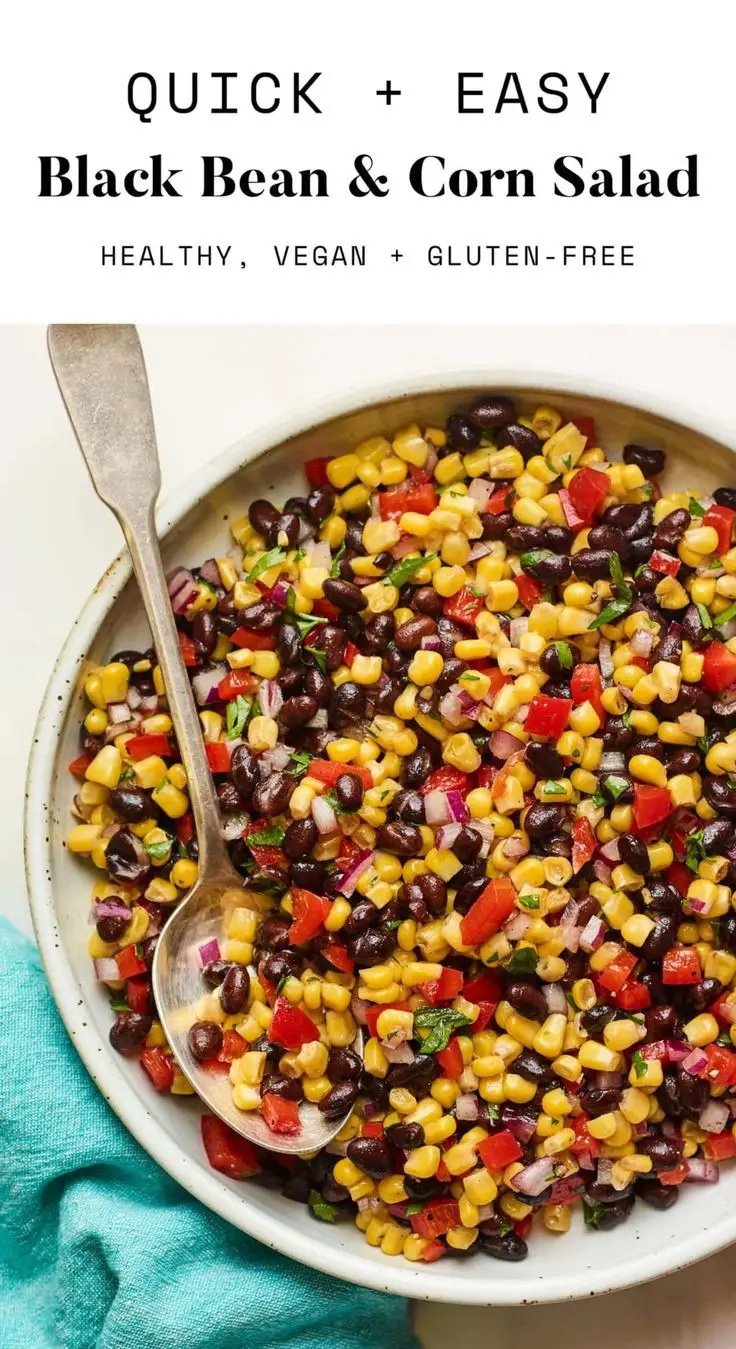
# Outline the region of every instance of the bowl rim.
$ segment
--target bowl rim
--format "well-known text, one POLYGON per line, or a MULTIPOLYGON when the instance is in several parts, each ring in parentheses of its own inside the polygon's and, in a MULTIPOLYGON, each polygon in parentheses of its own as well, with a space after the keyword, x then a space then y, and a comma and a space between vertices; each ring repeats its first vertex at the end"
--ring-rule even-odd
MULTIPOLYGON (((246 1189, 236 1194, 205 1164, 186 1154, 131 1090, 106 1043, 85 1015, 85 1005, 59 934, 53 898, 50 831, 46 827, 54 793, 54 772, 59 731, 74 693, 80 664, 131 575, 130 562, 121 551, 105 571, 82 608, 54 664, 37 717, 27 769, 24 818, 24 857, 29 901, 35 934, 53 997, 75 1047, 104 1098, 145 1151, 187 1191, 228 1222, 268 1246, 311 1267, 362 1286, 410 1298, 466 1305, 534 1305, 569 1300, 625 1289, 677 1271, 721 1250, 736 1239, 736 1212, 715 1224, 643 1258, 635 1249, 615 1269, 607 1270, 604 1257, 596 1267, 571 1268, 507 1282, 500 1269, 484 1280, 458 1280, 435 1265, 424 1266, 396 1260, 374 1263, 337 1245, 330 1247, 295 1229, 278 1216, 265 1214, 249 1205, 246 1189)), ((541 390, 562 398, 595 397, 659 417, 726 445, 724 426, 671 400, 649 395, 643 388, 563 375, 546 370, 493 370, 481 365, 384 381, 376 385, 358 384, 286 418, 263 424, 210 459, 158 506, 156 517, 161 538, 209 493, 281 443, 332 420, 379 404, 416 396, 475 388, 541 390)))

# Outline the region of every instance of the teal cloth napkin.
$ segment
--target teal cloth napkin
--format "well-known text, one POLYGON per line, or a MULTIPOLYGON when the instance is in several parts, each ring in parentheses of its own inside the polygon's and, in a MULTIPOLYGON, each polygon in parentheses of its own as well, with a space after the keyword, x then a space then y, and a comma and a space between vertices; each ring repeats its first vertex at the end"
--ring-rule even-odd
POLYGON ((287 1260, 226 1224, 186 1193, 141 1150, 99 1094, 71 1045, 51 998, 35 947, 0 919, 0 1349, 254 1349, 326 1349, 417 1349, 404 1300, 343 1283, 287 1260))

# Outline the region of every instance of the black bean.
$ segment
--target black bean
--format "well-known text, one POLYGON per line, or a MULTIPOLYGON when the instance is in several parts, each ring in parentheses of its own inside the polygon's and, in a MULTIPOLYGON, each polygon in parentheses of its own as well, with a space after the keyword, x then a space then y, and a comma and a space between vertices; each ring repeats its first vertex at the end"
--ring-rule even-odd
POLYGON ((246 802, 231 780, 220 780, 216 786, 216 793, 219 807, 225 813, 243 812, 246 808, 246 802))
POLYGON ((329 708, 329 715, 330 725, 339 730, 345 728, 361 718, 365 709, 365 694, 360 686, 351 681, 347 681, 335 689, 331 697, 329 708))
POLYGON ((407 787, 422 787, 432 770, 432 760, 427 749, 420 747, 404 760, 402 767, 402 778, 407 787))
POLYGON ((709 1087, 708 1082, 693 1075, 683 1069, 682 1065, 678 1065, 676 1072, 677 1078, 677 1092, 681 1104, 684 1111, 692 1116, 698 1116, 707 1103, 709 1095, 709 1087))
MULTIPOLYGON (((467 411, 467 416, 474 424, 482 429, 504 428, 515 422, 516 414, 516 408, 512 399, 504 395, 486 394, 476 400, 467 411)), ((527 428, 514 426, 515 430, 523 431, 527 428)))
POLYGON ((317 700, 306 694, 299 694, 288 698, 284 702, 278 714, 278 720, 281 725, 288 729, 304 725, 314 717, 318 709, 317 700))
POLYGON ((660 638, 653 650, 651 661, 652 665, 660 661, 665 661, 679 665, 682 653, 683 628, 678 622, 671 622, 666 631, 660 638))
POLYGON ((453 656, 445 657, 444 667, 441 674, 435 685, 436 690, 441 694, 446 694, 457 681, 466 668, 464 662, 453 656))
POLYGON ((390 956, 394 948, 395 942, 394 933, 383 930, 368 930, 352 941, 352 951, 356 964, 360 967, 367 967, 379 964, 390 956))
POLYGON ((235 787, 247 803, 251 798, 258 779, 258 764, 248 747, 244 745, 237 745, 233 752, 231 760, 231 773, 235 787))
POLYGON ((611 552, 603 549, 590 549, 586 548, 575 554, 572 560, 575 573, 580 579, 589 582, 610 578, 610 572, 611 552))
POLYGON ((348 581, 336 578, 329 578, 324 582, 323 589, 325 595, 329 601, 342 611, 350 613, 358 613, 367 607, 361 588, 348 581))
POLYGON ((424 1200, 434 1197, 444 1191, 444 1183, 432 1178, 422 1179, 408 1175, 404 1175, 403 1180, 407 1193, 411 1199, 424 1200))
POLYGON ((378 911, 375 905, 369 900, 360 900, 354 906, 342 929, 346 937, 351 938, 360 936, 376 923, 378 919, 378 911))
POLYGON ((297 628, 290 623, 283 623, 278 632, 276 640, 276 650, 282 666, 289 666, 295 664, 300 658, 301 644, 297 628))
POLYGON ((293 510, 284 510, 270 529, 267 541, 269 548, 279 547, 284 548, 293 548, 297 542, 300 530, 300 516, 293 510))
POLYGON ((250 505, 248 512, 249 522, 255 531, 265 537, 271 528, 279 519, 279 510, 265 499, 258 499, 250 505))
POLYGON ((569 552, 573 542, 574 536, 571 530, 565 526, 557 525, 552 525, 544 529, 544 547, 561 554, 569 552))
POLYGON ((277 677, 277 681, 285 699, 300 692, 303 684, 305 672, 304 668, 300 666, 292 666, 281 669, 277 677))
POLYGON ((567 816, 563 806, 534 801, 528 809, 524 819, 524 830, 531 839, 543 838, 561 829, 567 816))
POLYGON ((432 872, 428 872, 418 876, 416 882, 423 900, 431 914, 436 915, 444 913, 447 905, 447 884, 442 878, 432 872))
POLYGON ((679 891, 669 882, 663 880, 660 876, 655 876, 648 884, 650 899, 648 907, 654 912, 661 913, 679 914, 681 899, 679 891))
POLYGON ((617 553, 623 562, 627 560, 629 555, 629 544, 623 533, 606 524, 599 524, 590 530, 588 538, 588 546, 595 551, 601 549, 617 553))
POLYGON ((233 964, 228 971, 223 982, 221 992, 221 1004, 226 1013, 230 1015, 240 1012, 246 1004, 250 989, 250 974, 245 965, 233 964))
POLYGON ((218 987, 223 981, 228 972, 231 967, 230 963, 220 959, 210 962, 204 966, 202 972, 205 983, 212 988, 218 987))
POLYGON ((597 1116, 616 1110, 621 1100, 622 1092, 617 1088, 603 1088, 591 1087, 583 1090, 579 1093, 578 1099, 583 1110, 590 1115, 597 1116))
POLYGON ((117 652, 110 657, 110 663, 121 663, 126 665, 132 674, 133 666, 148 658, 143 652, 131 649, 124 649, 117 652))
POLYGON ((391 1146, 401 1148, 405 1150, 411 1150, 424 1145, 425 1136, 423 1127, 417 1123, 402 1122, 388 1126, 385 1131, 385 1136, 391 1146))
POLYGON ((641 953, 646 960, 654 961, 661 960, 665 954, 675 943, 679 922, 677 915, 672 913, 656 914, 654 929, 648 935, 641 948, 641 953))
POLYGON ((632 833, 626 833, 619 836, 619 849, 621 860, 628 865, 636 872, 641 875, 646 876, 650 869, 648 851, 642 840, 632 833))
POLYGON ((94 735, 87 731, 83 724, 80 728, 80 745, 82 750, 91 756, 95 756, 104 747, 105 743, 104 736, 98 735, 94 735))
POLYGON ((218 1054, 222 1047, 223 1035, 221 1028, 213 1022, 201 1021, 195 1023, 190 1029, 188 1035, 188 1042, 191 1053, 199 1061, 211 1058, 218 1054))
POLYGON ((512 980, 505 988, 505 998, 513 1008, 527 1018, 533 1020, 544 1021, 548 1013, 547 1005, 541 990, 526 980, 512 980))
POLYGON ((109 875, 114 880, 136 884, 141 882, 147 876, 151 866, 150 859, 141 842, 126 829, 120 829, 111 838, 105 853, 105 864, 109 875))
MULTIPOLYGON (((716 488, 713 494, 714 501, 719 505, 736 510, 736 488, 727 486, 716 488)), ((113 658, 119 660, 119 656, 113 658)))
POLYGON ((352 1109, 358 1094, 359 1088, 358 1082, 354 1080, 347 1080, 336 1083, 318 1105, 320 1112, 328 1119, 337 1119, 352 1109))
POLYGON ((217 644, 219 637, 219 631, 217 622, 212 612, 205 610, 197 613, 192 621, 191 632, 192 637, 196 644, 207 657, 211 656, 217 644))
POLYGON ((676 1185, 665 1185, 657 1181, 642 1178, 636 1183, 635 1190, 636 1196, 652 1207, 660 1211, 668 1210, 678 1201, 680 1187, 676 1185))
POLYGON ((515 423, 502 428, 496 436, 496 444, 499 449, 510 445, 521 453, 525 463, 532 457, 541 453, 542 443, 536 433, 531 428, 515 423))
POLYGON ((715 820, 707 823, 703 829, 702 841, 703 851, 710 856, 722 854, 733 844, 736 831, 736 827, 731 820, 715 820))
POLYGON ((507 547, 519 554, 532 550, 547 548, 546 531, 540 526, 515 524, 509 529, 506 539, 507 547))
POLYGON ((418 855, 422 846, 422 839, 419 829, 414 826, 396 821, 379 826, 376 833, 376 847, 380 849, 395 853, 398 857, 413 857, 418 855))
MULTIPOLYGON (((654 550, 653 538, 650 536, 632 540, 629 545, 629 565, 632 570, 638 570, 639 567, 648 562, 654 550)), ((657 580, 662 579, 657 576, 657 580)))
POLYGON ((409 790, 403 790, 393 799, 392 808, 402 821, 412 824, 425 824, 425 810, 424 799, 420 792, 409 790))
POLYGON ((248 606, 240 612, 240 623, 244 626, 259 631, 270 631, 281 623, 283 619, 283 609, 271 601, 262 600, 248 606))
POLYGON ((693 985, 687 986, 682 989, 685 999, 697 1013, 705 1011, 723 992, 723 986, 717 978, 706 978, 693 985))
POLYGON ((730 787, 727 778, 706 776, 703 780, 703 794, 707 802, 718 814, 725 815, 730 819, 736 817, 736 789, 730 787))
POLYGON ((132 917, 132 911, 126 907, 125 915, 121 914, 112 915, 100 918, 96 924, 96 930, 102 941, 110 943, 121 939, 132 917))
POLYGON ((333 512, 336 496, 335 490, 329 483, 313 488, 306 499, 305 512, 311 523, 319 524, 333 512))
POLYGON ((599 1035, 608 1024, 616 1018, 616 1009, 605 1004, 597 1004, 583 1013, 581 1019, 582 1027, 592 1036, 599 1035))
POLYGON ((682 1159, 682 1144, 677 1141, 655 1135, 645 1135, 636 1139, 637 1152, 651 1158, 654 1171, 671 1170, 678 1166, 682 1159))
POLYGON ((260 816, 270 817, 279 814, 285 810, 294 789, 294 781, 292 777, 280 772, 272 772, 264 781, 259 782, 253 793, 253 811, 260 816))
POLYGON ((479 896, 486 884, 485 878, 481 877, 463 883, 458 889, 455 898, 454 905, 454 909, 461 913, 465 914, 479 896))
POLYGON ((360 778, 356 773, 346 772, 340 775, 335 784, 335 792, 340 805, 350 812, 355 812, 362 803, 364 795, 364 787, 360 778))
POLYGON ((524 758, 527 765, 534 772, 537 777, 554 780, 564 774, 564 762, 561 755, 551 746, 535 742, 529 742, 526 747, 524 758))
POLYGON ((471 826, 464 826, 456 838, 452 846, 453 851, 460 861, 464 863, 474 860, 479 854, 483 845, 483 839, 480 833, 471 826))
POLYGON ((109 1032, 110 1043, 119 1053, 140 1044, 147 1038, 152 1026, 152 1017, 146 1014, 127 1011, 118 1012, 116 1019, 109 1032))
POLYGON ((405 687, 404 682, 400 676, 383 674, 378 684, 369 690, 368 701, 376 712, 382 713, 393 714, 395 702, 405 687))
POLYGON ((668 773, 670 777, 684 774, 689 775, 700 770, 701 760, 698 750, 682 747, 675 750, 668 762, 668 773))
POLYGON ((261 1085, 261 1095, 274 1095, 280 1098, 300 1102, 303 1098, 303 1088, 299 1078, 292 1078, 277 1072, 264 1075, 261 1085))
POLYGON ((654 545, 656 549, 673 553, 677 552, 677 547, 685 532, 689 528, 691 521, 689 511, 681 508, 668 514, 657 526, 654 533, 654 545))
POLYGON ((634 781, 628 774, 617 772, 613 774, 609 774, 600 780, 600 786, 608 801, 618 804, 628 804, 634 800, 634 781))
POLYGON ((139 787, 122 784, 111 791, 108 801, 110 807, 127 822, 138 823, 150 817, 154 812, 154 807, 149 794, 139 787))
POLYGON ((288 933, 291 921, 284 915, 275 914, 264 917, 258 929, 257 938, 259 946, 267 950, 278 951, 282 950, 289 945, 288 933))
POLYGON ((478 1246, 483 1253, 491 1257, 502 1261, 515 1263, 525 1260, 528 1254, 528 1247, 526 1241, 515 1232, 509 1232, 502 1236, 484 1232, 484 1224, 480 1224, 479 1230, 478 1246))
POLYGON ((563 584, 571 576, 573 568, 573 561, 568 556, 555 553, 550 550, 542 549, 523 554, 521 560, 522 571, 536 579, 551 582, 555 584, 563 584))
POLYGON ((379 1179, 391 1173, 392 1167, 390 1148, 385 1138, 381 1136, 369 1137, 356 1137, 347 1144, 347 1156, 352 1162, 373 1179, 379 1179))
POLYGON ((290 949, 277 950, 266 958, 263 964, 264 977, 277 986, 286 975, 295 975, 299 972, 302 963, 297 953, 290 949))
POLYGON ((644 1014, 646 1029, 646 1042, 652 1043, 665 1038, 672 1038, 676 1036, 678 1024, 678 1015, 676 1010, 672 1005, 661 1004, 656 1006, 645 1009, 644 1014))
POLYGON ((605 1205, 595 1224, 598 1231, 608 1231, 628 1220, 634 1207, 635 1199, 633 1193, 624 1197, 619 1196, 616 1202, 605 1205))
POLYGON ((362 1061, 359 1055, 347 1048, 331 1048, 327 1068, 327 1075, 332 1083, 345 1080, 356 1081, 360 1079, 362 1071, 362 1061))
POLYGON ((309 817, 301 820, 293 820, 289 825, 286 830, 282 845, 284 853, 291 860, 296 860, 309 854, 317 841, 318 833, 314 820, 309 817))
POLYGON ((476 426, 465 417, 460 414, 453 414, 447 419, 446 428, 448 444, 451 448, 460 450, 464 453, 474 450, 480 444, 480 435, 476 426))
POLYGON ((541 1086, 546 1086, 554 1080, 554 1074, 550 1064, 534 1052, 525 1048, 513 1061, 513 1071, 527 1080, 541 1086))
POLYGON ((623 459, 625 464, 632 464, 638 467, 646 479, 651 479, 664 471, 666 460, 665 454, 663 450, 638 445, 632 443, 625 446, 623 450, 623 459))
POLYGON ((383 654, 394 635, 395 625, 393 614, 388 613, 375 616, 365 627, 363 634, 363 645, 367 652, 383 654))
POLYGON ((616 1190, 612 1185, 602 1183, 595 1180, 587 1182, 585 1189, 585 1197, 591 1204, 600 1204, 605 1205, 614 1204, 618 1202, 621 1192, 616 1190))
POLYGON ((396 645, 402 651, 412 652, 417 650, 421 647, 423 638, 433 637, 437 631, 437 623, 431 615, 421 614, 400 625, 395 634, 396 645))
POLYGON ((496 541, 503 540, 514 523, 514 518, 510 511, 505 511, 496 516, 486 511, 481 517, 483 530, 482 537, 484 541, 496 541))
POLYGON ((443 605, 443 600, 433 586, 422 586, 414 590, 413 599, 413 608, 423 614, 428 614, 436 618, 442 613, 443 605))

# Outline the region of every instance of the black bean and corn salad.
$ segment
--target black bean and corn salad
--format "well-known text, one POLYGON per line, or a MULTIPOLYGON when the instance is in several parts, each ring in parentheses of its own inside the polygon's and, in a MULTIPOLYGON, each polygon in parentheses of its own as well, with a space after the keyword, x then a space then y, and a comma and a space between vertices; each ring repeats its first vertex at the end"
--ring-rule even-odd
MULTIPOLYGON (((616 463, 599 444, 594 422, 545 407, 521 417, 511 399, 489 394, 441 427, 413 425, 306 464, 309 492, 278 507, 259 499, 232 527, 236 548, 194 571, 179 567, 168 580, 230 851, 245 888, 222 939, 201 947, 202 994, 189 1044, 207 1070, 228 1075, 239 1109, 260 1112, 275 1135, 298 1136, 302 1101, 345 1123, 326 1150, 303 1158, 258 1151, 214 1117, 203 1118, 203 1143, 212 1166, 232 1177, 258 1176, 329 1223, 350 1215, 373 1247, 418 1262, 476 1249, 503 1260, 523 1260, 533 1222, 564 1234, 577 1206, 591 1228, 610 1229, 628 1219, 637 1198, 661 1210, 677 1203, 683 1183, 718 1181, 719 1162, 736 1154, 736 488, 720 488, 711 499, 659 487, 665 452, 630 443, 616 463)), ((151 994, 150 967, 159 929, 197 877, 197 841, 155 652, 122 651, 88 674, 81 753, 70 769, 80 781, 68 847, 97 866, 89 950, 115 1016, 111 1042, 139 1060, 158 1092, 191 1093, 169 1051, 151 994)))

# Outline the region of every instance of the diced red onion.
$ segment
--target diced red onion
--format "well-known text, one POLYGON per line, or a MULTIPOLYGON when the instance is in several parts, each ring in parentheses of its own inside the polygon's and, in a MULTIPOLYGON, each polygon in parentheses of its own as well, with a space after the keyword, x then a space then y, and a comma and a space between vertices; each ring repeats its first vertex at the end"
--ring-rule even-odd
MULTIPOLYGON (((483 703, 483 700, 479 701, 473 698, 465 689, 458 692, 460 706, 463 716, 473 721, 478 720, 483 703)), ((456 691, 458 686, 453 686, 456 691)))
POLYGON ((234 841, 236 839, 243 836, 243 832, 246 828, 250 821, 247 815, 243 813, 238 813, 234 814, 226 814, 222 820, 220 832, 223 839, 228 842, 234 841))
POLYGON ((431 634, 421 638, 421 649, 425 650, 442 651, 442 643, 440 638, 435 634, 431 634))
POLYGON ((105 918, 110 917, 124 919, 126 923, 130 921, 132 914, 131 909, 120 900, 116 899, 99 900, 93 905, 92 912, 92 920, 96 923, 105 918))
POLYGON ((350 897, 354 891, 357 880, 373 863, 375 853, 371 850, 364 852, 350 864, 342 876, 339 887, 340 893, 346 897, 350 897))
POLYGON ((387 1041, 381 1041, 384 1053, 389 1063, 396 1064, 406 1065, 414 1062, 415 1056, 409 1044, 405 1042, 399 1043, 391 1043, 387 1041))
POLYGON ((280 607, 285 608, 287 603, 289 587, 286 582, 282 580, 278 580, 271 591, 270 597, 272 601, 280 607))
POLYGON ((654 641, 654 634, 646 629, 641 628, 636 630, 630 640, 630 645, 633 652, 640 657, 649 657, 654 641))
POLYGON ((103 982, 117 981, 121 979, 116 962, 114 958, 105 957, 107 958, 95 958, 93 962, 96 980, 103 982))
POLYGON ((481 507, 486 504, 495 491, 495 487, 494 483, 481 477, 472 480, 468 491, 468 495, 478 502, 481 507))
POLYGON ((661 1123, 660 1127, 663 1134, 667 1138, 681 1142, 680 1134, 677 1127, 673 1121, 667 1118, 665 1118, 661 1123))
POLYGON ((503 928, 505 935, 512 941, 517 941, 523 938, 531 925, 531 920, 528 914, 520 911, 517 911, 508 919, 503 928))
POLYGON ((493 1203, 478 1206, 478 1220, 479 1224, 483 1222, 487 1221, 495 1216, 495 1211, 493 1203))
POLYGON ((136 710, 139 706, 142 700, 142 696, 139 690, 134 684, 129 685, 126 697, 129 709, 136 710))
POLYGON ((736 1003, 723 1002, 719 1006, 718 1011, 719 1017, 721 1017, 730 1024, 736 1024, 736 1003))
POLYGON ((579 949, 581 933, 582 929, 578 926, 573 924, 560 924, 557 929, 558 936, 562 942, 565 949, 574 954, 579 949))
POLYGON ((505 762, 509 759, 511 755, 524 748, 523 742, 507 731, 500 730, 494 732, 490 738, 490 751, 494 757, 505 762))
POLYGON ((698 737, 703 734, 704 720, 700 713, 689 711, 680 714, 677 718, 677 722, 686 733, 698 737))
POLYGON ((372 1211, 379 1207, 382 1202, 377 1194, 373 1194, 361 1198, 357 1200, 357 1206, 360 1211, 372 1211))
POLYGON ((462 825, 456 822, 453 822, 440 827, 435 838, 435 844, 438 849, 451 849, 462 829, 462 825))
POLYGON ((288 746, 279 742, 274 748, 263 752, 260 756, 259 761, 262 766, 268 770, 273 771, 279 771, 286 767, 290 760, 291 756, 291 752, 288 746))
POLYGON ((602 774, 623 772, 626 767, 626 760, 623 752, 612 750, 602 753, 599 766, 599 770, 602 774))
POLYGON ((472 829, 481 835, 482 843, 480 853, 480 858, 487 858, 490 852, 490 849, 495 837, 495 833, 494 826, 487 820, 473 820, 472 829))
POLYGON ((319 795, 314 797, 311 808, 312 817, 319 833, 323 835, 327 835, 335 832, 337 828, 337 818, 331 804, 319 795))
POLYGON ((610 868, 603 858, 596 856, 593 860, 593 869, 597 880, 602 884, 610 886, 612 877, 610 868))
POLYGON ((425 808, 425 817, 428 825, 437 826, 451 822, 452 816, 446 793, 436 788, 427 794, 424 800, 425 808))
POLYGON ((574 899, 570 899, 562 912, 560 919, 560 925, 573 925, 577 923, 580 909, 580 901, 574 899))
POLYGON ((711 1098, 700 1113, 698 1120, 699 1127, 706 1132, 718 1134, 723 1132, 730 1119, 730 1112, 727 1103, 722 1100, 711 1098))
POLYGON ((603 942, 605 938, 606 926, 602 919, 597 915, 593 915, 588 921, 581 932, 580 939, 580 947, 587 952, 591 953, 597 949, 603 942))
POLYGON ((713 704, 713 712, 717 715, 728 715, 736 704, 736 683, 730 686, 722 692, 721 696, 713 704))
POLYGON ((479 1116, 479 1108, 477 1096, 474 1093, 460 1094, 455 1103, 455 1115, 458 1120, 467 1121, 477 1120, 479 1116))
POLYGON ((423 466, 423 472, 431 478, 439 458, 436 448, 428 441, 428 452, 427 457, 423 466))
POLYGON ((640 1051, 643 1058, 647 1060, 658 1060, 667 1062, 669 1058, 667 1047, 667 1042, 664 1040, 658 1040, 641 1046, 640 1051))
POLYGON ((685 1160, 688 1171, 685 1182, 718 1183, 720 1176, 719 1168, 715 1162, 700 1158, 694 1157, 685 1160))
MULTIPOLYGON (((325 1145, 325 1152, 331 1155, 346 1157, 347 1155, 348 1140, 339 1141, 334 1137, 329 1143, 325 1145)), ((364 1204, 367 1206, 372 1206, 378 1196, 365 1196, 363 1200, 357 1201, 358 1205, 364 1204)))
POLYGON ((575 1202, 585 1187, 585 1179, 575 1172, 575 1174, 563 1177, 554 1183, 549 1199, 545 1201, 545 1206, 568 1206, 575 1202))
POLYGON ((201 707, 219 701, 219 685, 227 673, 227 667, 223 664, 214 666, 209 669, 197 673, 192 680, 192 687, 197 704, 201 707))
POLYGON ((452 687, 443 697, 439 704, 439 711, 441 715, 450 725, 455 726, 459 725, 463 718, 462 704, 458 693, 452 687))
POLYGON ((318 708, 315 714, 306 724, 310 729, 326 729, 329 724, 327 708, 318 708))
POLYGON ((126 722, 113 723, 111 722, 106 729, 105 734, 105 742, 109 744, 119 736, 131 732, 135 732, 140 725, 141 717, 137 715, 126 722))
POLYGON ((216 560, 213 557, 205 561, 198 569, 201 576, 208 582, 216 587, 221 587, 221 581, 219 571, 216 560))
POLYGON ((351 1012, 357 1024, 362 1026, 367 1024, 367 1012, 371 1006, 371 1004, 357 996, 357 994, 353 994, 350 1005, 351 1012))
POLYGON ((711 906, 711 905, 708 901, 695 898, 688 898, 687 905, 690 911, 697 914, 704 914, 708 912, 711 906))
POLYGON ((509 860, 518 861, 527 855, 529 851, 529 845, 523 837, 515 834, 502 842, 502 850, 504 857, 509 860))
POLYGON ((519 1143, 524 1144, 530 1141, 536 1131, 536 1116, 525 1113, 518 1113, 510 1116, 504 1124, 504 1128, 509 1130, 519 1143))
POLYGON ((158 697, 155 693, 142 698, 138 706, 138 711, 144 715, 150 714, 156 711, 158 707, 158 697))
POLYGON ((173 611, 176 615, 184 615, 198 597, 199 591, 191 572, 184 568, 177 568, 174 572, 170 573, 167 579, 167 585, 173 611))
POLYGON ((578 1161, 581 1169, 588 1171, 594 1171, 596 1168, 592 1153, 587 1149, 578 1154, 578 1161))
POLYGON ((597 1183, 604 1185, 610 1185, 613 1165, 613 1159, 609 1158, 599 1157, 597 1167, 597 1183))
POLYGON ((468 558, 468 562, 476 562, 490 554, 491 550, 488 544, 479 541, 472 545, 468 558))
POLYGON ((200 962, 204 966, 213 961, 221 960, 221 952, 219 942, 216 938, 212 938, 198 946, 198 951, 200 962))
POLYGON ((455 789, 449 789, 446 793, 447 800, 453 821, 463 825, 467 823, 470 817, 470 813, 459 790, 455 789))
POLYGON ((417 542, 416 538, 410 535, 404 535, 390 550, 391 554, 396 560, 400 560, 409 554, 417 552, 417 542))
POLYGON ((608 842, 600 848, 600 854, 607 862, 618 863, 620 860, 620 841, 618 836, 612 840, 608 842))
MULTIPOLYGON (((732 619, 720 626, 719 631, 720 637, 722 641, 727 642, 736 635, 736 619, 732 619)), ((716 575, 719 573, 710 573, 710 575, 716 575)))
POLYGON ((307 548, 307 560, 310 567, 330 569, 332 562, 330 546, 327 541, 322 541, 312 540, 307 548))
POLYGON ((551 1158, 545 1157, 534 1162, 515 1175, 510 1183, 513 1189, 520 1193, 534 1197, 542 1193, 548 1186, 554 1177, 554 1163, 551 1158))
POLYGON ((130 716, 131 710, 127 702, 108 704, 107 711, 110 720, 113 724, 118 725, 129 720, 130 716))
POLYGON ((598 654, 598 659, 601 672, 604 679, 610 679, 614 671, 611 644, 607 638, 601 637, 599 641, 598 654))
POLYGON ((263 679, 259 687, 258 699, 261 710, 264 716, 275 718, 283 705, 284 699, 282 689, 274 679, 263 679))
POLYGON ((544 985, 542 992, 546 1002, 549 1013, 566 1013, 567 1009, 566 997, 561 985, 554 983, 544 985))

